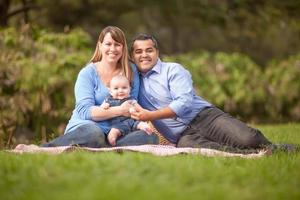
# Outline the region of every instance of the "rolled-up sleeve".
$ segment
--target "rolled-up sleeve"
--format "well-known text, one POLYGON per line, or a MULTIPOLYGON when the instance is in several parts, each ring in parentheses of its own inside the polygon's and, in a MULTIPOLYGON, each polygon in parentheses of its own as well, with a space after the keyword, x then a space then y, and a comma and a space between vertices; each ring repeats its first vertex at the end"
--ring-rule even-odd
POLYGON ((86 120, 92 120, 91 115, 91 109, 95 104, 95 96, 94 91, 93 76, 87 68, 83 68, 78 75, 75 85, 75 95, 76 105, 75 110, 78 114, 81 119, 86 120))
POLYGON ((168 73, 168 79, 170 92, 173 100, 169 105, 170 108, 175 112, 178 117, 183 117, 193 109, 193 106, 192 106, 194 94, 193 85, 192 79, 190 73, 180 65, 179 64, 173 66, 168 73))

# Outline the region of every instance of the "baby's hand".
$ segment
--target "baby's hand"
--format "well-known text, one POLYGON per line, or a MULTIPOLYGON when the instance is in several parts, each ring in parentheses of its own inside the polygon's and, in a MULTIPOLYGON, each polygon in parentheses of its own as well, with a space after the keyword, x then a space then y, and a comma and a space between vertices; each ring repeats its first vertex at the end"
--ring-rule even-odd
POLYGON ((137 126, 138 129, 141 130, 145 131, 148 135, 151 135, 153 133, 153 129, 152 128, 148 123, 144 122, 140 122, 137 126))
POLYGON ((129 110, 130 114, 136 112, 135 108, 133 107, 132 106, 129 110))
POLYGON ((116 142, 117 138, 121 135, 121 133, 118 129, 112 128, 109 133, 107 137, 109 143, 113 146, 117 145, 116 144, 116 142))
POLYGON ((101 108, 106 110, 110 107, 109 103, 108 103, 104 101, 100 106, 101 108))

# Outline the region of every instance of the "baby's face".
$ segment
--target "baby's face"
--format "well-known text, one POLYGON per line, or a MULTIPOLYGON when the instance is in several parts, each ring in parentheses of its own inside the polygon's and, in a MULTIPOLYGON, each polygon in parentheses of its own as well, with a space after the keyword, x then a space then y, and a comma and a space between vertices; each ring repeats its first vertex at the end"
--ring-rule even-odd
POLYGON ((130 87, 129 83, 127 79, 112 79, 112 81, 110 83, 110 92, 111 96, 115 99, 121 99, 119 100, 129 97, 130 91, 130 87))

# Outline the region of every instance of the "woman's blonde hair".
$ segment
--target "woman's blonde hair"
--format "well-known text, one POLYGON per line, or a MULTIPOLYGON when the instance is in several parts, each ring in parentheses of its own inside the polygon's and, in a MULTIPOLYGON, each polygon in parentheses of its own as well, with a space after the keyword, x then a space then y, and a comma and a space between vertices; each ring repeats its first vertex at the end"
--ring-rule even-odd
POLYGON ((102 57, 101 51, 100 50, 99 43, 102 43, 104 38, 107 33, 110 33, 112 38, 117 42, 123 45, 122 55, 119 61, 118 62, 118 66, 122 68, 122 69, 125 74, 124 74, 128 79, 131 82, 133 78, 132 71, 132 70, 129 64, 128 48, 124 32, 119 28, 115 26, 106 26, 101 32, 99 36, 95 51, 90 61, 91 62, 95 63, 96 62, 101 61, 102 57))

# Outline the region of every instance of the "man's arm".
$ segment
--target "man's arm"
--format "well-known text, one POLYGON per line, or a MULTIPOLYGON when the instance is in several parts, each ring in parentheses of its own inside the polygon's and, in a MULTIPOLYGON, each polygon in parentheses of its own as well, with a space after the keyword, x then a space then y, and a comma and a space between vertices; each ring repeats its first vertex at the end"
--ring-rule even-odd
POLYGON ((166 118, 171 118, 176 117, 176 114, 171 108, 167 107, 153 111, 150 111, 142 108, 140 105, 136 104, 134 109, 132 109, 130 110, 131 118, 141 121, 149 121, 166 118))

